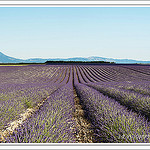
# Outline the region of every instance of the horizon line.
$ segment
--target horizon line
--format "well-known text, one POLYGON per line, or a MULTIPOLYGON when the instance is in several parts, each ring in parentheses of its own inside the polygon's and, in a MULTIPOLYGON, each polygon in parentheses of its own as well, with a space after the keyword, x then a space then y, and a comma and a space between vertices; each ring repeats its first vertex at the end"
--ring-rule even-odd
POLYGON ((60 57, 46 58, 35 57, 25 58, 18 58, 10 56, 7 55, 2 52, 0 52, 1 53, 6 56, 11 57, 17 59, 27 60, 32 59, 64 59, 77 58, 85 58, 96 57, 108 59, 113 59, 124 60, 128 60, 141 61, 150 61, 150 60, 139 60, 132 58, 115 58, 100 56, 86 56, 88 57, 81 56, 67 57, 60 57))

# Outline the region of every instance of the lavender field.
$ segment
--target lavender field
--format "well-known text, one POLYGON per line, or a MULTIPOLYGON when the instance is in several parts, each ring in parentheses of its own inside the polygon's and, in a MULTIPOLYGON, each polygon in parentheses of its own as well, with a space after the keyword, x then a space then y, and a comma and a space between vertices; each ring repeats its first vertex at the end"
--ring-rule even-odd
POLYGON ((150 65, 113 65, 109 64, 105 65, 83 65, 69 64, 67 65, 48 65, 0 66, 0 142, 3 143, 150 143, 150 65))

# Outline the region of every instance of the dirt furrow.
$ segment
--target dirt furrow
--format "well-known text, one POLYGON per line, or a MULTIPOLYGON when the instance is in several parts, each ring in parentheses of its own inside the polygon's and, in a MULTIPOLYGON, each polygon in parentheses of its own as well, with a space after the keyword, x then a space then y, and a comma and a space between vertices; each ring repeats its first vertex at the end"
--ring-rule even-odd
POLYGON ((93 130, 92 130, 90 122, 85 118, 85 109, 84 111, 81 105, 80 106, 80 101, 78 96, 77 95, 75 88, 74 89, 74 93, 75 99, 74 97, 75 105, 75 112, 74 116, 75 118, 77 131, 76 135, 77 141, 75 142, 80 143, 93 143, 92 136, 93 138, 93 130))
POLYGON ((76 143, 93 143, 93 133, 94 135, 93 130, 91 124, 86 118, 85 114, 85 110, 83 110, 83 108, 81 104, 80 105, 80 100, 77 94, 74 84, 74 70, 72 67, 73 79, 73 85, 74 99, 75 107, 74 118, 76 122, 76 130, 77 128, 76 135, 76 143))

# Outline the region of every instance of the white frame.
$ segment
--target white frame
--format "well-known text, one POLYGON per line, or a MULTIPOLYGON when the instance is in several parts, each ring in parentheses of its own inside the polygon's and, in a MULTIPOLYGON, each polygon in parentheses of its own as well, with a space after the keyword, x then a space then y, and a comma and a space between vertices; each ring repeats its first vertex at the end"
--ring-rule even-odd
MULTIPOLYGON (((0 7, 150 7, 150 1, 109 1, 105 0, 107 1, 0 1, 0 7)), ((33 144, 17 143, 19 144, 13 143, 4 144, 6 143, 0 143, 0 149, 45 149, 90 149, 116 149, 114 150, 121 149, 135 149, 139 150, 140 149, 149 149, 150 147, 150 143, 141 144, 139 143, 114 143, 91 143, 83 144, 85 143, 78 144, 80 143, 74 144, 69 143, 67 144, 47 143, 33 144)))

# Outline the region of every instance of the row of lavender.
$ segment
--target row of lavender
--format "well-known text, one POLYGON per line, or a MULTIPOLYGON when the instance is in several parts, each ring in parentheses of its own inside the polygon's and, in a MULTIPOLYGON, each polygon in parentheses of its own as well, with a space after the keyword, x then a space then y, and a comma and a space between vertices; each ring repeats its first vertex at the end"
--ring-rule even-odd
MULTIPOLYGON (((76 74, 75 72, 76 80, 75 85, 78 95, 85 110, 86 110, 88 119, 91 120, 92 125, 95 127, 95 137, 98 142, 132 142, 136 142, 142 143, 140 142, 149 143, 150 141, 150 126, 149 119, 150 113, 149 115, 150 109, 150 96, 149 98, 150 88, 149 84, 150 82, 149 77, 145 74, 141 73, 131 70, 131 71, 127 69, 128 73, 128 76, 124 75, 125 82, 122 82, 121 77, 123 78, 123 75, 117 76, 120 78, 115 78, 121 82, 115 82, 113 75, 111 76, 111 72, 105 72, 105 74, 99 74, 100 69, 94 74, 91 70, 95 67, 90 67, 88 66, 84 67, 80 66, 75 68, 76 74), (107 78, 107 74, 109 76, 108 80, 104 82, 104 78, 108 79, 107 78), (103 82, 97 81, 95 80, 100 80, 102 78, 103 82), (131 76, 135 78, 127 78, 131 76), (110 76, 113 78, 110 81, 110 76)), ((123 71, 120 66, 118 74, 123 71)), ((113 68, 115 71, 116 67, 113 68)))
POLYGON ((69 75, 70 71, 69 67, 64 67, 55 66, 51 67, 47 66, 26 66, 20 67, 16 66, 18 67, 1 67, 1 76, 0 82, 1 80, 0 87, 0 118, 0 129, 2 129, 9 123, 15 120, 19 117, 19 114, 23 113, 27 108, 31 108, 35 106, 41 101, 49 95, 55 91, 62 86, 65 85, 68 80, 69 75))
MULTIPOLYGON (((86 84, 91 87, 92 87, 105 95, 116 100, 117 101, 121 104, 134 111, 140 114, 145 116, 149 121, 150 119, 150 96, 142 93, 142 91, 141 90, 141 94, 138 92, 130 90, 125 90, 126 82, 124 82, 124 88, 113 87, 113 85, 104 84, 106 85, 104 85, 96 83, 97 84, 86 84)), ((145 83, 148 85, 150 84, 150 82, 145 83)), ((147 91, 147 88, 146 90, 143 91, 147 91)))
POLYGON ((22 124, 18 129, 14 131, 13 135, 10 136, 6 138, 6 142, 11 143, 63 143, 75 143, 76 139, 75 135, 76 131, 75 121, 73 117, 73 112, 75 111, 74 102, 74 97, 72 81, 72 70, 70 70, 70 77, 67 83, 52 94, 51 95, 41 108, 29 119, 22 124))

